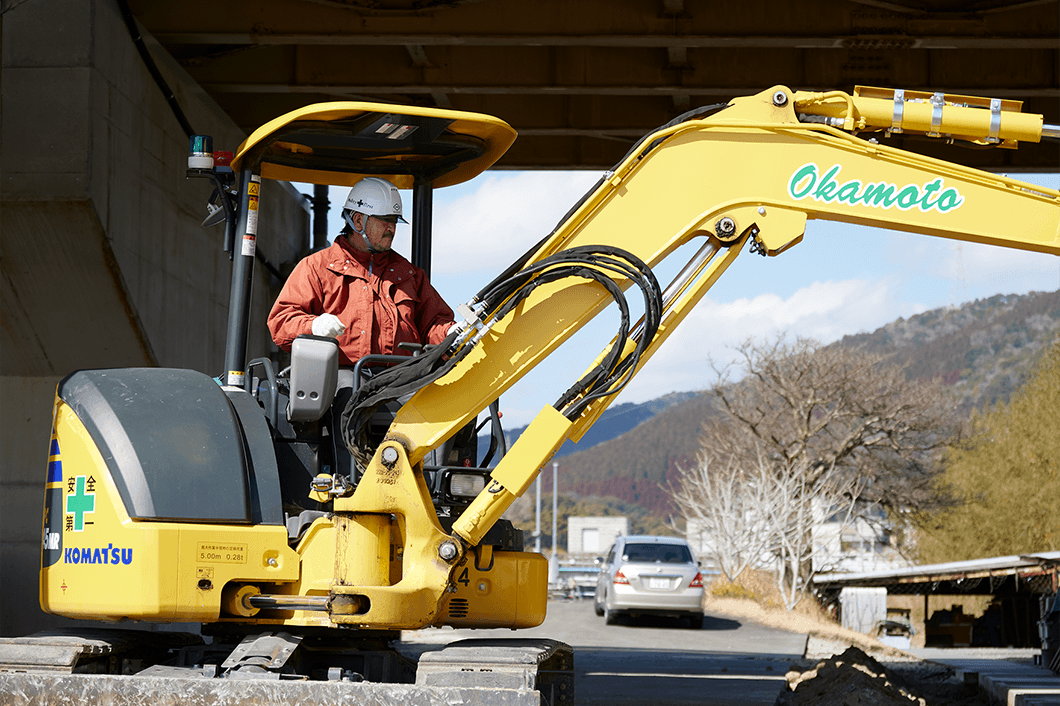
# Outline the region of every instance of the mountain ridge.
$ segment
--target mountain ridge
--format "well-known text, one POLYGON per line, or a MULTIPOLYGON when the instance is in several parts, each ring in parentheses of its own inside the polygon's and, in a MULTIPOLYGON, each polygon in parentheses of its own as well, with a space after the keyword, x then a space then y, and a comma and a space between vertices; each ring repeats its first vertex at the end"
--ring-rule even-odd
MULTIPOLYGON (((939 308, 894 321, 871 332, 849 335, 829 345, 851 347, 886 356, 890 361, 904 366, 910 379, 940 379, 958 395, 957 411, 965 418, 974 410, 1005 401, 1028 377, 1031 368, 1045 347, 1056 341, 1060 319, 1060 292, 1034 292, 1023 295, 997 295, 956 306, 939 308)), ((694 463, 699 447, 698 438, 702 423, 716 412, 713 397, 704 391, 677 393, 643 403, 617 405, 611 418, 605 413, 594 428, 607 420, 603 429, 553 459, 559 466, 559 486, 562 492, 588 498, 611 498, 648 509, 655 517, 664 518, 675 512, 664 486, 675 478, 678 467, 694 463), (638 419, 631 427, 623 424, 638 419)), ((551 462, 542 472, 543 488, 551 489, 551 462)))

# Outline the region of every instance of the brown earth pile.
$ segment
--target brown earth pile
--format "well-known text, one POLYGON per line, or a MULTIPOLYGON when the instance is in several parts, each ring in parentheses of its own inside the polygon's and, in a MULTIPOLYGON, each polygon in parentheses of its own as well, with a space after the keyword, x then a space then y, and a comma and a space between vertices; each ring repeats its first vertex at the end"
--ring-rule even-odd
POLYGON ((924 664, 900 669, 885 667, 853 645, 842 653, 819 662, 811 669, 804 671, 791 670, 786 675, 787 685, 775 701, 776 706, 988 706, 988 701, 973 688, 969 689, 952 678, 952 672, 944 667, 924 664))

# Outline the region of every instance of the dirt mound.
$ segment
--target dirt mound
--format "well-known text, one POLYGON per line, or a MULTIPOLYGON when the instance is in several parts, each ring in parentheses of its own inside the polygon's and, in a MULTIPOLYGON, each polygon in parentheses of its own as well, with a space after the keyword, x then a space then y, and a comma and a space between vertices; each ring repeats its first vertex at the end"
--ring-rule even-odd
POLYGON ((786 674, 787 685, 775 701, 775 706, 923 706, 987 706, 988 702, 952 679, 952 672, 941 666, 923 664, 913 668, 893 669, 885 667, 856 647, 850 647, 841 654, 821 661, 807 671, 792 670, 786 674))

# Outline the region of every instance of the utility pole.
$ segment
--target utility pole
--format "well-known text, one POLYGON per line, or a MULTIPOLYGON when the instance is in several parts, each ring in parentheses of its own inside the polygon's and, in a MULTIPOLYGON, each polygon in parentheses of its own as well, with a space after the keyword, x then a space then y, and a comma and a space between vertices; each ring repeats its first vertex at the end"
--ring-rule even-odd
POLYGON ((557 546, 557 536, 558 532, 557 523, 557 514, 558 508, 557 479, 558 463, 554 461, 552 465, 553 475, 553 494, 552 529, 552 548, 551 557, 549 563, 549 583, 554 586, 558 581, 557 546))
POLYGON ((541 479, 539 474, 536 480, 536 515, 534 536, 535 542, 535 552, 541 553, 541 479))

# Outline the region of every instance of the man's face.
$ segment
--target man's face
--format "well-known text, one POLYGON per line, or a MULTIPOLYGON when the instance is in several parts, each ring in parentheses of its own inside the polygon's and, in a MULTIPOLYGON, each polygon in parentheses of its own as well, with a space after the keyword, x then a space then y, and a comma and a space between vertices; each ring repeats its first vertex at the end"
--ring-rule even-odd
MULTIPOLYGON (((354 226, 364 231, 366 237, 376 251, 387 251, 391 249, 394 237, 398 217, 393 215, 383 216, 369 216, 358 212, 353 215, 354 226)), ((368 250, 363 238, 356 234, 350 234, 348 238, 352 246, 361 250, 368 250)))

